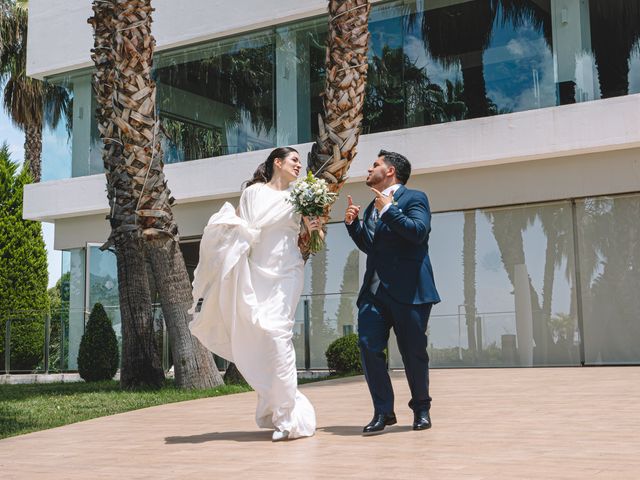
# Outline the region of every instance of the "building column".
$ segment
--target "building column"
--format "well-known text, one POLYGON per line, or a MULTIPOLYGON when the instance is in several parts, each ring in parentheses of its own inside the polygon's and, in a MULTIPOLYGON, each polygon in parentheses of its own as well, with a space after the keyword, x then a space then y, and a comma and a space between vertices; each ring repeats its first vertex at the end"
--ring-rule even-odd
MULTIPOLYGON (((298 56, 299 50, 296 30, 286 27, 276 29, 276 52, 275 56, 276 82, 276 145, 285 146, 299 143, 300 134, 299 127, 300 110, 304 103, 309 110, 308 94, 304 96, 304 77, 303 72, 309 68, 307 62, 301 61, 298 56)), ((308 73, 306 76, 308 84, 308 73)))
POLYGON ((73 124, 72 147, 72 177, 77 177, 91 174, 90 161, 91 129, 92 118, 94 114, 92 107, 92 96, 91 75, 85 75, 73 78, 73 124))
POLYGON ((558 105, 568 104, 592 100, 596 98, 597 89, 594 74, 593 56, 591 54, 591 41, 589 7, 587 0, 551 0, 551 6, 555 79, 558 90, 558 105))

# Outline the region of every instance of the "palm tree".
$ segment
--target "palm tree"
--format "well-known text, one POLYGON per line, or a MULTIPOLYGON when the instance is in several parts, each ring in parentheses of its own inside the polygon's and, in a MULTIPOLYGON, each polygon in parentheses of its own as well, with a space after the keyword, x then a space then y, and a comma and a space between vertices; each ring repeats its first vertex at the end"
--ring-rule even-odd
MULTIPOLYGON (((329 25, 327 43, 325 90, 323 96, 323 115, 319 115, 319 135, 311 150, 308 160, 308 169, 328 182, 331 191, 336 192, 340 190, 346 180, 346 174, 356 154, 356 148, 361 130, 368 66, 367 54, 369 38, 368 19, 371 6, 368 0, 329 0, 329 25)), ((300 247, 305 258, 309 255, 309 234, 301 238, 300 247)))
POLYGON ((483 53, 489 46, 497 9, 494 1, 483 0, 457 3, 416 14, 409 15, 409 25, 415 24, 419 19, 422 32, 422 40, 432 56, 446 68, 457 65, 461 68, 464 88, 462 98, 467 107, 467 118, 475 118, 487 116, 491 113, 490 103, 487 96, 484 74, 483 53))
POLYGON ((629 59, 634 47, 640 49, 638 42, 640 38, 640 0, 589 0, 592 48, 597 66, 601 94, 602 98, 607 98, 629 94, 629 59))
POLYGON ((190 335, 188 328, 190 316, 187 312, 192 303, 190 281, 178 242, 178 230, 172 211, 173 200, 164 178, 159 122, 156 110, 156 84, 150 79, 155 41, 151 33, 151 0, 93 0, 94 16, 89 19, 94 29, 94 48, 91 53, 97 70, 94 76, 94 88, 99 106, 97 112, 98 128, 104 144, 103 155, 107 180, 107 190, 111 211, 109 218, 112 230, 109 240, 102 248, 114 248, 117 260, 123 332, 123 352, 121 381, 126 388, 142 385, 159 386, 163 377, 152 329, 152 302, 147 264, 160 298, 170 337, 177 385, 187 388, 213 387, 222 383, 222 379, 214 364, 212 355, 190 335))
POLYGON ((15 125, 25 133, 25 162, 29 167, 34 182, 39 182, 41 177, 42 131, 45 124, 54 129, 62 118, 67 119, 67 129, 70 133, 71 98, 65 89, 26 76, 27 32, 28 17, 27 0, 2 0, 0 11, 0 84, 5 84, 3 94, 4 100, 3 105, 15 125))

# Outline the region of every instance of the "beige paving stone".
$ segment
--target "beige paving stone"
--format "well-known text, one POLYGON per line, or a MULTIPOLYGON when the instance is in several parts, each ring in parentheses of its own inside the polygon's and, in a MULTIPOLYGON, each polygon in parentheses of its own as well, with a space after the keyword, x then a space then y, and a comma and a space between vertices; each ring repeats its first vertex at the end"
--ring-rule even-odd
POLYGON ((279 478, 296 479, 455 479, 474 480, 497 479, 640 479, 640 367, 604 367, 598 368, 484 369, 432 370, 433 429, 421 432, 412 431, 406 382, 400 372, 393 375, 399 424, 374 437, 361 437, 362 426, 369 421, 372 413, 366 385, 361 377, 310 384, 302 387, 317 409, 319 429, 315 437, 272 444, 269 431, 257 429, 254 422, 255 393, 249 393, 166 405, 89 421, 0 441, 0 479, 245 479, 279 478))

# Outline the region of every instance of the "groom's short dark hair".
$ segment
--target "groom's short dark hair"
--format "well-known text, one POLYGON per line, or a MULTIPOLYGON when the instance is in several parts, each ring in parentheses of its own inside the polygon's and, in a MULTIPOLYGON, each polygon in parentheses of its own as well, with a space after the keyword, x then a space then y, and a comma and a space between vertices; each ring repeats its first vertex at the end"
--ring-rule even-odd
POLYGON ((400 154, 395 152, 391 152, 384 150, 380 150, 378 156, 383 158, 385 162, 388 166, 395 166, 395 174, 397 179, 401 184, 405 185, 411 174, 411 165, 407 158, 400 154))

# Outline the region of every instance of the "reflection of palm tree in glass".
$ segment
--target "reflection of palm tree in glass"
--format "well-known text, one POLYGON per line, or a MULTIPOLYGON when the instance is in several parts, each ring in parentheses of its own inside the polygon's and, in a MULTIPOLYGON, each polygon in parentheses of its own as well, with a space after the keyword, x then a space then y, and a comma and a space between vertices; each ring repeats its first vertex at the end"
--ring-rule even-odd
POLYGON ((311 260, 311 291, 310 320, 310 336, 311 360, 313 364, 324 359, 324 352, 329 343, 329 337, 335 336, 330 334, 330 330, 326 324, 325 303, 327 276, 327 247, 313 256, 311 260))
MULTIPOLYGON (((515 287, 516 283, 515 276, 515 265, 521 265, 525 264, 523 233, 535 219, 535 213, 526 214, 524 210, 517 209, 504 211, 488 212, 487 216, 492 225, 492 232, 497 243, 505 270, 511 283, 515 287)), ((533 326, 533 338, 535 342, 534 355, 534 363, 542 363, 543 358, 542 353, 547 347, 548 339, 544 334, 542 313, 538 294, 532 284, 529 274, 528 280, 531 299, 533 326)))
POLYGON ((366 122, 371 132, 375 132, 408 126, 418 126, 463 119, 465 111, 465 106, 462 100, 462 90, 460 81, 454 84, 447 80, 445 92, 440 85, 432 83, 426 74, 425 68, 421 68, 406 55, 401 47, 393 49, 385 44, 381 56, 374 55, 370 62, 364 110, 366 122))
MULTIPOLYGON (((233 115, 219 119, 221 123, 216 126, 225 134, 223 126, 234 126, 241 129, 246 121, 257 132, 270 132, 274 126, 275 116, 273 106, 273 68, 274 58, 273 44, 268 43, 248 48, 240 48, 229 53, 213 54, 208 58, 187 63, 175 63, 158 69, 156 74, 160 90, 166 85, 232 107, 224 111, 233 115)), ((216 149, 208 154, 211 156, 234 153, 238 145, 220 145, 220 141, 212 141, 210 145, 216 149)), ((176 98, 168 94, 160 100, 159 109, 171 112, 176 98)), ((202 128, 195 124, 186 123, 189 128, 202 128)))
POLYGON ((345 326, 354 326, 354 311, 355 299, 357 295, 359 279, 359 250, 355 249, 350 252, 347 258, 343 272, 343 277, 340 292, 341 296, 337 314, 337 325, 338 335, 345 335, 347 333, 345 326))
POLYGON ((464 288, 464 302, 468 341, 468 346, 473 359, 475 360, 477 351, 483 347, 477 343, 475 326, 476 324, 476 224, 475 211, 464 212, 463 245, 463 266, 464 288))
MULTIPOLYGON (((483 54, 490 42, 492 30, 496 14, 494 2, 482 0, 459 3, 423 12, 421 18, 422 39, 432 56, 436 59, 446 68, 456 65, 460 66, 464 83, 463 100, 467 107, 467 113, 466 118, 476 118, 490 115, 490 104, 488 100, 484 75, 483 54)), ((412 20, 416 20, 421 15, 413 15, 412 20)))
MULTIPOLYGON (((574 262, 571 254, 573 237, 570 225, 567 221, 566 206, 555 206, 543 207, 539 213, 542 228, 547 240, 542 293, 542 316, 541 327, 543 336, 546 340, 543 344, 542 358, 546 358, 548 363, 562 363, 568 360, 569 351, 550 351, 553 347, 553 331, 551 327, 552 319, 552 302, 556 268, 561 266, 563 260, 566 259, 568 263, 567 274, 567 280, 571 283, 574 262)), ((576 289, 572 289, 573 296, 576 289)))
POLYGON ((582 271, 585 312, 585 337, 587 361, 600 361, 605 363, 636 362, 640 361, 640 296, 637 291, 640 284, 640 226, 636 220, 640 217, 640 198, 601 199, 585 202, 585 209, 581 225, 581 241, 590 244, 583 243, 581 250, 581 267, 590 252, 597 261, 592 263, 593 269, 590 273, 588 264, 582 271))
POLYGON ((634 45, 639 49, 640 31, 640 0, 589 0, 590 13, 591 41, 597 67, 601 94, 601 98, 607 98, 629 94, 629 61, 634 45))

